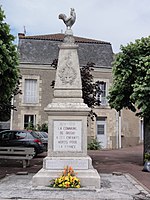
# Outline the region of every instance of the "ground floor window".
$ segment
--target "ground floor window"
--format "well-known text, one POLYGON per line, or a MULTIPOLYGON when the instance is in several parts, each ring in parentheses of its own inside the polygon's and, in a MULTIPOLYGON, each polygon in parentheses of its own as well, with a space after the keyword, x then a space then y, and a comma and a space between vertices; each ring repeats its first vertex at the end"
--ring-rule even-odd
POLYGON ((105 133, 105 124, 100 124, 98 121, 97 126, 97 135, 104 135, 105 133))
POLYGON ((36 124, 36 115, 24 115, 24 126, 25 130, 28 126, 29 129, 29 127, 33 128, 36 124))

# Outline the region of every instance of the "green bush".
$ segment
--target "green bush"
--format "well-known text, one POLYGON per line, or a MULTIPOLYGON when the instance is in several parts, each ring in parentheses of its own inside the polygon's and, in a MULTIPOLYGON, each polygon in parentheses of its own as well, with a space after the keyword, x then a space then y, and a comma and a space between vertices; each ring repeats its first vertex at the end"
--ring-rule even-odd
POLYGON ((37 124, 37 130, 41 131, 48 132, 48 124, 46 123, 42 123, 44 124, 39 125, 41 124, 37 124))
POLYGON ((42 125, 38 124, 34 126, 33 123, 29 123, 28 125, 29 126, 25 128, 28 130, 39 131, 48 132, 48 124, 46 123, 40 124, 42 125))
POLYGON ((101 149, 101 142, 98 141, 96 137, 95 139, 91 139, 93 140, 88 144, 88 150, 97 150, 101 149))
POLYGON ((145 153, 144 158, 144 160, 145 162, 150 161, 150 153, 145 153))
POLYGON ((24 129, 28 130, 32 130, 35 131, 36 129, 36 125, 35 127, 31 121, 29 124, 28 122, 28 126, 24 129))

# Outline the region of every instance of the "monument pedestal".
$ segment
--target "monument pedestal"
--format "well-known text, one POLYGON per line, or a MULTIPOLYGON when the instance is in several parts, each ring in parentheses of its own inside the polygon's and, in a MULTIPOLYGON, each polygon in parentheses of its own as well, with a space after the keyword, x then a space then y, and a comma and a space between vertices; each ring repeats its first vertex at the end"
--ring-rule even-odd
MULTIPOLYGON (((99 175, 97 171, 98 170, 93 169, 90 169, 86 170, 75 170, 76 176, 80 179, 81 185, 81 187, 94 188, 100 189, 100 179, 98 179, 99 175)), ((33 178, 32 181, 32 186, 36 188, 36 187, 43 186, 45 187, 50 185, 52 183, 49 181, 57 178, 62 175, 62 170, 46 170, 42 168, 33 178)))
POLYGON ((71 166, 74 170, 81 182, 81 187, 91 187, 100 188, 100 177, 97 171, 93 167, 91 158, 87 154, 87 115, 90 109, 88 108, 86 104, 82 103, 67 103, 62 105, 61 103, 52 103, 45 109, 48 114, 49 128, 48 155, 43 161, 43 167, 37 174, 33 176, 33 187, 50 185, 50 180, 58 178, 62 173, 65 166, 71 166), (60 110, 59 105, 61 108, 60 110))
POLYGON ((43 167, 33 178, 33 186, 36 187, 41 186, 45 186, 49 185, 51 180, 57 178, 61 175, 63 171, 66 166, 70 167, 71 166, 77 175, 81 182, 81 187, 91 187, 100 188, 100 177, 97 171, 93 168, 91 158, 87 154, 87 117, 89 113, 90 109, 87 105, 83 103, 82 94, 82 88, 80 72, 79 63, 77 52, 78 46, 74 44, 74 39, 72 35, 66 35, 64 42, 60 47, 55 83, 54 92, 54 97, 52 101, 45 109, 48 115, 48 132, 49 136, 48 143, 48 153, 47 157, 43 161, 43 167))
POLYGON ((75 172, 77 177, 79 178, 81 183, 81 187, 85 187, 100 188, 100 177, 97 171, 92 167, 91 158, 87 156, 88 157, 81 157, 73 158, 67 157, 63 158, 63 157, 54 158, 50 157, 46 157, 44 160, 43 167, 33 178, 32 183, 33 187, 43 186, 47 186, 50 185, 50 180, 56 179, 57 178, 62 175, 62 172, 64 168, 64 166, 72 166, 75 172))

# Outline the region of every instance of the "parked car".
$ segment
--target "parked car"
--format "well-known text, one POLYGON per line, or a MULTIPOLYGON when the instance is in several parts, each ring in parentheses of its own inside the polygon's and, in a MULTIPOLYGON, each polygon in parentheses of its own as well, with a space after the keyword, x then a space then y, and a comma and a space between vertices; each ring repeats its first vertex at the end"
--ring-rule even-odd
POLYGON ((44 145, 45 149, 45 151, 47 151, 48 143, 48 133, 47 132, 39 131, 34 131, 41 140, 44 145))
POLYGON ((33 147, 35 150, 35 157, 38 154, 43 152, 44 150, 44 146, 42 142, 38 136, 33 132, 35 131, 18 130, 8 130, 0 132, 0 146, 18 146, 29 147, 33 147))

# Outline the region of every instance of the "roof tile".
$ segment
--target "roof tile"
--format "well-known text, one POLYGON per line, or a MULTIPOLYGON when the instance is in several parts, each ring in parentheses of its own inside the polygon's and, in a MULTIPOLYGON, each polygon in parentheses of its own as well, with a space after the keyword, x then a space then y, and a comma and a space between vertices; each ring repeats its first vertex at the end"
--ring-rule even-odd
MULTIPOLYGON (((26 36, 24 34, 20 33, 18 35, 20 40, 21 39, 31 39, 40 40, 44 40, 59 41, 63 41, 65 34, 60 33, 54 34, 42 35, 26 36)), ((77 43, 87 43, 102 44, 111 44, 108 42, 100 41, 98 40, 85 38, 76 36, 74 36, 76 44, 77 43)))

